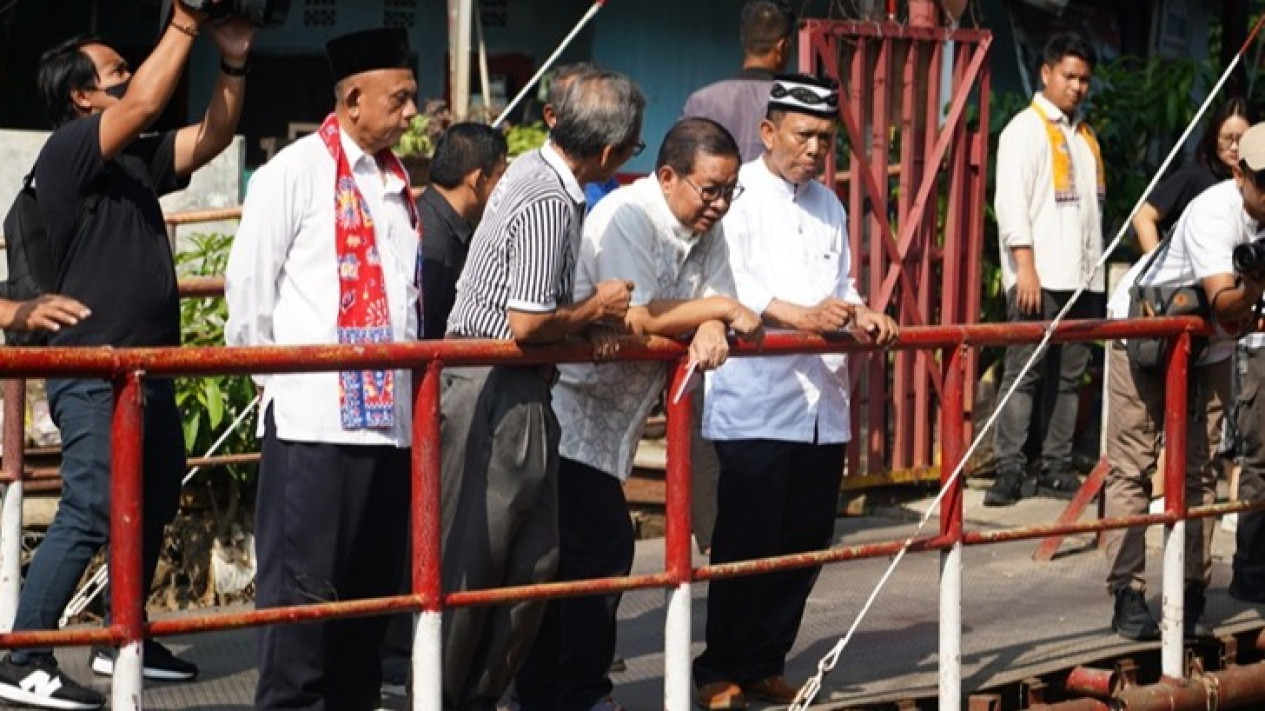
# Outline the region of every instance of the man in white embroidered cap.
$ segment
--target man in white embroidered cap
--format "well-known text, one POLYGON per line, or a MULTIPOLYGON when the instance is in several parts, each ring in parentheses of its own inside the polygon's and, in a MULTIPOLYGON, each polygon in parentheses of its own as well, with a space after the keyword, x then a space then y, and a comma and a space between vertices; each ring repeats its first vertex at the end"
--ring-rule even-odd
MULTIPOLYGON (((713 535, 711 562, 715 564, 823 549, 832 542, 837 498, 850 431, 847 355, 835 354, 733 358, 708 376, 702 435, 715 443, 720 465, 717 518, 713 535)), ((866 307, 852 280, 845 210, 832 190, 818 181, 834 148, 838 93, 835 81, 807 75, 778 75, 771 86, 767 114, 760 127, 765 153, 740 168, 739 183, 747 188, 742 200, 734 203, 723 222, 738 300, 759 315, 767 328, 832 334, 856 325, 878 344, 892 343, 899 331, 892 318, 866 307)), ((741 709, 749 697, 787 705, 798 691, 783 678, 785 659, 794 642, 818 567, 768 575, 712 581, 709 592, 705 650, 693 663, 698 705, 705 709, 741 709)))
MULTIPOLYGON (((293 143, 257 172, 251 182, 226 273, 229 316, 225 337, 230 345, 269 345, 410 342, 421 332, 418 293, 420 227, 404 169, 390 150, 416 113, 413 61, 403 29, 365 30, 333 39, 327 46, 335 83, 335 109, 316 132, 293 143)), ((402 572, 408 528, 411 401, 410 372, 399 370, 304 373, 255 377, 262 390, 261 454, 256 517, 258 567, 257 606, 261 608, 394 595, 402 572)), ((374 617, 269 626, 260 629, 256 709, 375 709, 380 687, 379 649, 388 618, 374 617)))

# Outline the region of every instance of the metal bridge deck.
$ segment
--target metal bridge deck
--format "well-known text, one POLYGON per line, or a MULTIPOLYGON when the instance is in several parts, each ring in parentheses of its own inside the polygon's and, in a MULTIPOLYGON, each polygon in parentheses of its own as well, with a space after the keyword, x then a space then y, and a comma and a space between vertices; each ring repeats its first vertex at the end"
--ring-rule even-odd
MULTIPOLYGON (((1067 540, 1061 557, 1045 565, 1030 561, 1036 540, 967 548, 963 556, 963 690, 970 693, 1099 659, 1158 648, 1158 643, 1138 644, 1119 639, 1108 630, 1112 601, 1102 585, 1106 566, 1089 535, 1067 540)), ((818 703, 821 708, 861 708, 903 699, 934 697, 937 688, 938 555, 916 554, 907 556, 841 658, 838 669, 828 678, 818 703)), ((195 684, 148 686, 144 696, 145 708, 189 711, 250 710, 255 679, 253 631, 241 630, 168 640, 171 648, 201 665, 202 675, 195 684)), ((802 681, 848 627, 889 561, 878 559, 827 566, 817 584, 786 673, 792 681, 802 681)), ((653 590, 627 593, 620 608, 619 652, 627 661, 627 671, 614 676, 616 698, 631 711, 662 709, 664 592, 653 590)), ((1226 596, 1234 534, 1219 529, 1215 537, 1214 585, 1209 593, 1207 618, 1220 633, 1265 625, 1262 609, 1241 603, 1226 596)), ((965 504, 968 527, 977 529, 1026 525, 1055 520, 1063 503, 1045 499, 1029 500, 1007 509, 984 509, 981 490, 967 490, 965 504)), ((838 520, 836 541, 848 543, 888 540, 909 535, 924 501, 901 508, 885 508, 875 515, 838 520)), ((663 541, 657 539, 639 542, 635 567, 638 572, 663 569, 663 541)), ((1153 528, 1149 537, 1152 609, 1159 608, 1159 530, 1153 528)), ((90 679, 83 650, 61 650, 61 665, 80 680, 90 679)), ((695 586, 694 633, 696 653, 704 636, 706 584, 695 586)), ((403 699, 384 699, 384 709, 409 708, 403 699)), ((92 684, 108 694, 108 680, 97 679, 92 684)))

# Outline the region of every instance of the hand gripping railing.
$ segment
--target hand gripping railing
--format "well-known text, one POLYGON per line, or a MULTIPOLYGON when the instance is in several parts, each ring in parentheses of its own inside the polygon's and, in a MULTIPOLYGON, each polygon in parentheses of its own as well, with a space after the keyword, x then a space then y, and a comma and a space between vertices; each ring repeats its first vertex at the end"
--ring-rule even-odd
MULTIPOLYGON (((1053 337, 1057 342, 1151 336, 1177 340, 1168 364, 1166 403, 1166 512, 1061 526, 1044 525, 993 532, 963 532, 960 481, 946 492, 938 535, 695 568, 690 552, 689 398, 668 404, 667 541, 663 573, 487 590, 442 591, 440 579, 440 495, 439 378, 443 367, 590 361, 595 355, 588 343, 526 348, 499 341, 429 341, 391 345, 132 349, 86 348, 0 349, 0 377, 89 377, 110 379, 116 395, 112 429, 111 517, 112 623, 103 628, 0 634, 0 647, 107 644, 121 648, 113 682, 113 707, 117 709, 141 709, 141 641, 146 638, 264 625, 410 611, 419 615, 414 642, 414 709, 441 709, 440 618, 443 607, 490 604, 656 587, 670 589, 665 635, 665 709, 680 711, 690 708, 690 587, 693 582, 896 554, 905 550, 942 552, 941 671, 950 681, 941 685, 941 709, 958 708, 960 701, 961 546, 1154 524, 1166 525, 1164 636, 1164 672, 1180 677, 1182 536, 1183 519, 1249 509, 1242 505, 1217 505, 1187 511, 1183 497, 1186 383, 1191 335, 1208 333, 1204 322, 1191 317, 1125 321, 1079 321, 1059 325, 1053 337), (412 465, 412 541, 415 554, 410 595, 295 606, 143 622, 144 580, 140 580, 142 385, 144 377, 408 368, 415 372, 412 465)), ((907 328, 893 348, 940 350, 947 383, 942 408, 942 472, 951 472, 963 456, 966 431, 963 358, 966 348, 1036 342, 1043 335, 1044 323, 907 328)), ((864 338, 846 334, 830 339, 802 334, 771 334, 761 348, 735 343, 734 356, 873 351, 864 338)), ((684 346, 664 339, 624 340, 618 359, 671 361, 673 389, 684 375, 684 346)), ((6 487, 5 518, 21 514, 9 502, 9 492, 20 492, 20 446, 6 442, 5 479, 19 484, 6 487)), ((16 561, 6 549, 1 581, 0 599, 16 593, 16 561)))

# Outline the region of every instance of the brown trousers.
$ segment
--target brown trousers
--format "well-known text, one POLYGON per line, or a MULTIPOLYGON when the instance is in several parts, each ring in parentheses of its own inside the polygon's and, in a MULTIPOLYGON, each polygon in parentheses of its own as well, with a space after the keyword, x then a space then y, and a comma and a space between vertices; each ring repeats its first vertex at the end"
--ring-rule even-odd
MULTIPOLYGON (((1146 514, 1151 492, 1151 475, 1155 472, 1159 456, 1164 415, 1164 372, 1147 372, 1131 365, 1121 342, 1113 342, 1108 346, 1109 396, 1106 456, 1110 467, 1105 488, 1105 516, 1110 517, 1146 514)), ((1217 467, 1213 458, 1219 446, 1225 412, 1231 400, 1232 358, 1191 369, 1188 388, 1186 455, 1186 504, 1191 507, 1215 502, 1217 467)), ((1106 537, 1106 553, 1110 567, 1106 582, 1110 592, 1125 587, 1145 590, 1145 526, 1109 531, 1106 537)), ((1206 587, 1211 576, 1211 544, 1215 518, 1191 520, 1186 527, 1185 581, 1206 587)))

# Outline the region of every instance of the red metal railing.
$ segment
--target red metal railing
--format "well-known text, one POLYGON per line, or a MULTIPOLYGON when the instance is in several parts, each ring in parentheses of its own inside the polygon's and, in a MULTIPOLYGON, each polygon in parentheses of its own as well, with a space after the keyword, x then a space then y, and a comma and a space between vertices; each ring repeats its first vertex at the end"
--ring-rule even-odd
MULTIPOLYGON (((0 377, 92 377, 112 380, 116 395, 112 433, 111 550, 113 624, 105 628, 0 633, 0 648, 42 645, 134 644, 145 636, 159 636, 404 611, 435 613, 447 606, 480 605, 654 587, 686 586, 691 582, 890 555, 901 549, 902 541, 839 547, 822 551, 693 568, 690 547, 688 399, 668 405, 667 536, 664 573, 488 590, 443 591, 440 586, 440 498, 439 377, 443 368, 457 366, 590 361, 595 355, 586 343, 525 349, 499 341, 432 341, 392 345, 125 349, 87 348, 0 349, 0 377), (143 622, 144 580, 140 580, 142 385, 144 377, 201 376, 215 374, 275 373, 407 367, 415 372, 412 466, 413 593, 406 595, 143 622)), ((1203 322, 1194 318, 1066 322, 1055 331, 1054 342, 1151 336, 1175 339, 1166 392, 1166 512, 1065 525, 1039 525, 989 532, 964 531, 960 478, 943 499, 939 533, 914 540, 911 550, 925 551, 1152 524, 1172 525, 1184 519, 1251 509, 1244 504, 1222 504, 1186 510, 1183 492, 1188 358, 1191 335, 1208 332, 1203 322)), ((946 480, 963 458, 968 430, 964 408, 967 359, 972 348, 1034 342, 1043 336, 1043 323, 916 327, 905 330, 893 350, 938 352, 945 385, 942 412, 943 470, 946 480)), ((772 334, 761 348, 735 343, 734 355, 851 352, 858 357, 890 357, 850 334, 830 339, 803 334, 772 334)), ((620 360, 654 360, 674 363, 673 383, 684 375, 684 347, 665 339, 629 340, 620 348, 620 360)), ((3 481, 21 484, 20 473, 6 456, 3 481)))

